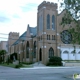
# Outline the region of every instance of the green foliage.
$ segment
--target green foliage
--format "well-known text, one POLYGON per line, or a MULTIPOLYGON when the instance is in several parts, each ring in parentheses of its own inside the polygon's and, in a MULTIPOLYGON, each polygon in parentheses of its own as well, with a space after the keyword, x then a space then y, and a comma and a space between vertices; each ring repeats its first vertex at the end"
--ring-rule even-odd
POLYGON ((8 63, 8 64, 13 62, 8 56, 6 63, 8 63))
POLYGON ((10 67, 14 68, 16 66, 14 64, 10 63, 9 64, 5 63, 4 64, 0 64, 0 65, 10 67))
POLYGON ((22 62, 22 64, 26 64, 27 65, 34 64, 31 62, 27 62, 29 63, 25 62, 22 62))
MULTIPOLYGON (((61 2, 61 7, 59 8, 63 7, 61 8, 65 7, 65 9, 69 11, 73 18, 74 16, 75 19, 79 19, 80 17, 80 13, 79 15, 80 9, 80 0, 63 0, 62 4, 61 2)), ((58 0, 60 1, 62 0, 58 0)))
POLYGON ((15 56, 16 61, 17 59, 17 53, 14 53, 10 55, 10 59, 13 61, 14 60, 13 56, 15 56))
POLYGON ((17 64, 19 65, 15 65, 15 68, 19 68, 23 66, 22 64, 17 64))
POLYGON ((6 50, 0 50, 0 63, 3 62, 4 64, 4 55, 7 53, 6 50), (2 54, 3 58, 1 56, 2 54))
POLYGON ((80 24, 79 26, 80 22, 80 0, 62 0, 62 3, 61 0, 58 0, 61 2, 61 5, 60 10, 62 8, 63 10, 64 8, 66 12, 65 13, 62 19, 62 20, 61 24, 64 28, 67 24, 69 28, 70 33, 71 31, 72 37, 72 43, 75 44, 75 43, 80 44, 80 24), (75 27, 72 26, 75 25, 75 27), (74 23, 74 24, 73 25, 73 23, 74 23), (72 24, 72 25, 71 26, 71 24, 72 24))
POLYGON ((47 66, 62 66, 62 59, 59 57, 53 56, 55 57, 52 57, 50 58, 48 64, 47 62, 47 66))
POLYGON ((6 50, 0 50, 0 55, 3 55, 7 53, 6 50))

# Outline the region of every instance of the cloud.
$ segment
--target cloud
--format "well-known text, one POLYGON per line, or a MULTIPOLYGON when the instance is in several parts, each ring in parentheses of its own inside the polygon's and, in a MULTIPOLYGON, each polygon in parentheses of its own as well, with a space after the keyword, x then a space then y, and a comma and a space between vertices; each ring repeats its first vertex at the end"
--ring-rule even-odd
MULTIPOLYGON (((0 0, 0 32, 3 33, 9 34, 7 33, 12 32, 19 32, 20 34, 20 35, 25 31, 27 30, 27 26, 29 23, 31 27, 33 27, 37 26, 37 11, 38 5, 42 2, 44 1, 42 0, 0 0)), ((53 0, 51 0, 49 1, 53 2, 53 0)), ((58 0, 54 0, 56 1, 58 0)))
POLYGON ((22 11, 25 12, 35 10, 33 9, 37 8, 38 4, 34 3, 27 3, 26 5, 22 6, 21 7, 22 11))
POLYGON ((5 11, 0 11, 0 23, 5 23, 10 21, 10 17, 5 13, 3 12, 5 11))
POLYGON ((0 22, 6 22, 10 21, 10 19, 4 16, 0 16, 0 22))
POLYGON ((21 17, 17 14, 15 14, 14 13, 13 18, 19 18, 21 17))

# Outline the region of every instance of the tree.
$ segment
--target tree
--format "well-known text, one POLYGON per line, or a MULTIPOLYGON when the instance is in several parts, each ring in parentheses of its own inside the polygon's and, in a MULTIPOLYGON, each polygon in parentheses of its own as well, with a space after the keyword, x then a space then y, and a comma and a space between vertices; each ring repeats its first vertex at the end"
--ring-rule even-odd
POLYGON ((3 60, 2 60, 4 63, 4 55, 7 53, 6 50, 0 50, 0 57, 1 55, 3 60))
POLYGON ((2 56, 1 58, 2 53, 0 49, 0 62, 2 62, 2 56))
POLYGON ((61 0, 59 0, 61 3, 60 10, 62 8, 66 10, 66 13, 65 13, 63 18, 62 19, 61 26, 62 24, 64 28, 66 24, 67 25, 68 23, 68 25, 72 23, 72 22, 75 23, 75 27, 72 27, 71 24, 69 30, 72 34, 72 42, 73 44, 77 43, 75 44, 80 44, 80 0, 62 0, 62 3, 61 0))

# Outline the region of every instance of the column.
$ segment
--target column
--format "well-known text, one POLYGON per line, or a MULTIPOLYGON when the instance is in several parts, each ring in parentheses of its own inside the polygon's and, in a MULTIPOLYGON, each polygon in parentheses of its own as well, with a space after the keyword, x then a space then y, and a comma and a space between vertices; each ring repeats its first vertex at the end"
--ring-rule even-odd
POLYGON ((70 60, 70 56, 71 52, 69 49, 68 53, 69 51, 68 56, 68 60, 70 60))

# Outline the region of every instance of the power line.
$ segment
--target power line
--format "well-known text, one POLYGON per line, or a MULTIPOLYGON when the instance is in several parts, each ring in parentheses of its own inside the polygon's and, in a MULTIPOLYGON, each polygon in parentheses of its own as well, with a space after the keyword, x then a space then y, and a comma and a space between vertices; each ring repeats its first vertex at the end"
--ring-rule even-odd
MULTIPOLYGON (((41 39, 39 40, 46 39, 47 41, 47 38, 41 38, 41 36, 35 37, 26 36, 22 36, 20 39, 20 37, 17 39, 10 38, 0 37, 0 38, 7 39, 17 40, 21 39, 24 40, 22 39, 23 37, 28 38, 36 38, 41 39)), ((53 39, 48 39, 48 40, 52 40, 53 39)))
MULTIPOLYGON (((21 36, 17 39, 10 38, 0 37, 0 38, 5 39, 12 40, 16 40, 14 43, 17 41, 21 41, 25 39, 21 39, 25 37, 28 38, 32 38, 30 39, 36 38, 40 40, 38 40, 41 44, 42 42, 41 43, 42 39, 45 39, 49 41, 56 41, 56 39, 55 40, 44 38, 43 38, 40 36, 36 37, 35 35, 35 37, 25 36, 21 36)), ((53 44, 57 44, 54 42, 45 42, 43 43, 53 44)), ((9 34, 1 33, 0 34, 4 35, 8 35, 9 34)), ((57 40, 61 40, 62 39, 57 39, 57 40)))
MULTIPOLYGON (((12 40, 16 40, 14 43, 17 41, 22 41, 24 39, 19 40, 21 39, 14 39, 10 38, 0 37, 0 38, 7 39, 11 40, 10 39, 12 40)), ((53 44, 57 44, 54 42, 44 42, 44 43, 53 44)), ((40 43, 43 43, 43 41, 44 40, 39 40, 40 43)), ((47 41, 57 41, 55 40, 50 39, 50 40, 47 41)), ((47 40, 47 38, 43 38, 41 39, 46 39, 47 40)), ((30 36, 29 38, 31 38, 30 36)), ((37 37, 36 36, 36 38, 37 38, 37 37)))
MULTIPOLYGON (((17 40, 24 37, 29 38, 37 38, 48 39, 46 38, 42 38, 41 36, 35 37, 37 36, 30 36, 32 37, 28 36, 21 36, 23 35, 19 36, 19 38, 17 39, 10 38, 0 37, 0 38, 7 39, 17 40)), ((4 35, 8 35, 9 34, 1 33, 0 34, 4 35)))
POLYGON ((4 39, 8 39, 9 38, 1 37, 0 38, 4 39))
POLYGON ((0 33, 2 35, 8 35, 10 34, 0 33))

